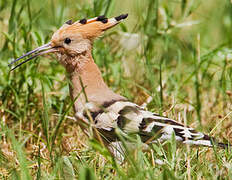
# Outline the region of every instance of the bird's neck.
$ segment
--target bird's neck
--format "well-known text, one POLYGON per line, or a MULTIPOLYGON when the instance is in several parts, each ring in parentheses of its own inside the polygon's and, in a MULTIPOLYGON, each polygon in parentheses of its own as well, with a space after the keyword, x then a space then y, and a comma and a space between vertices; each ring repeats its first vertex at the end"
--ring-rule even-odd
POLYGON ((84 107, 85 109, 86 102, 89 102, 94 104, 95 105, 100 106, 105 103, 114 100, 118 100, 125 99, 121 96, 116 94, 111 90, 110 90, 106 84, 105 84, 100 71, 96 64, 95 64, 93 59, 91 53, 84 53, 86 54, 75 57, 74 61, 78 62, 78 64, 73 71, 69 72, 69 77, 71 81, 70 88, 70 93, 72 100, 75 100, 74 107, 75 112, 82 111, 84 107))

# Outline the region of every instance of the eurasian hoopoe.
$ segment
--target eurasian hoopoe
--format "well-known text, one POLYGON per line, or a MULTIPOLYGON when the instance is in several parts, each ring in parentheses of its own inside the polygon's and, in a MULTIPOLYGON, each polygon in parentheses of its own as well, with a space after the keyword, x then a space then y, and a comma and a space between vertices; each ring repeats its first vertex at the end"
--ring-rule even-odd
POLYGON ((58 30, 54 33, 50 42, 27 53, 12 62, 10 65, 31 54, 32 56, 15 66, 12 70, 18 67, 24 63, 38 56, 49 53, 54 53, 58 55, 58 60, 65 68, 72 83, 70 86, 70 94, 74 104, 75 117, 82 128, 86 133, 90 124, 96 129, 95 136, 107 146, 114 155, 122 152, 118 146, 121 143, 117 133, 118 128, 122 133, 127 135, 136 134, 140 136, 142 142, 149 145, 149 144, 170 139, 174 133, 177 141, 181 141, 185 144, 209 146, 215 144, 222 147, 229 146, 226 144, 218 143, 212 138, 200 132, 195 131, 193 128, 187 127, 173 120, 145 110, 145 109, 127 100, 126 98, 115 93, 104 83, 101 73, 94 61, 91 54, 92 46, 94 39, 102 34, 106 30, 118 24, 128 16, 127 14, 123 14, 114 18, 108 19, 104 16, 96 17, 88 20, 84 19, 76 22, 68 21, 58 30))

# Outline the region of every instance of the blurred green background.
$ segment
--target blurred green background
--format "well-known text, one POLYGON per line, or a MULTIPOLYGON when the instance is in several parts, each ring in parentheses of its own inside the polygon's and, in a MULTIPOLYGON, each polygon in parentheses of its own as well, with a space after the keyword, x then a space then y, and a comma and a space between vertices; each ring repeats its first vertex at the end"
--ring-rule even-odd
POLYGON ((140 105, 149 97, 153 98, 146 108, 152 111, 168 116, 217 137, 222 141, 232 140, 231 134, 232 68, 231 64, 232 56, 231 48, 232 44, 232 3, 227 0, 127 0, 30 0, 0 0, 0 132, 0 178, 30 179, 32 177, 39 179, 69 179, 90 177, 95 178, 121 179, 146 177, 147 179, 171 177, 216 178, 231 177, 231 152, 214 153, 204 149, 197 154, 195 150, 186 151, 186 146, 178 155, 174 145, 170 145, 167 157, 161 147, 154 148, 155 156, 164 160, 167 164, 161 167, 155 165, 152 153, 139 153, 138 158, 121 166, 113 163, 106 152, 101 150, 96 142, 87 140, 74 121, 66 116, 73 116, 68 89, 68 83, 64 68, 57 63, 54 56, 41 57, 24 65, 11 73, 8 65, 11 61, 26 52, 48 42, 54 32, 65 22, 70 19, 76 20, 103 15, 113 17, 125 13, 129 14, 128 18, 117 27, 109 31, 95 41, 93 51, 93 57, 100 68, 107 83, 112 89, 140 105), (191 162, 191 167, 185 165, 185 160, 191 162))

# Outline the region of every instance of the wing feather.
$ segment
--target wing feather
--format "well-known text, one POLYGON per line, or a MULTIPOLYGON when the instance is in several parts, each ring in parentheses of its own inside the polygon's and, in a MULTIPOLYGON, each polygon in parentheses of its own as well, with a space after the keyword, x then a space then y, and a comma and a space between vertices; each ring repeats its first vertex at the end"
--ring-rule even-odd
POLYGON ((174 133, 177 141, 181 141, 185 144, 201 145, 208 146, 212 146, 212 141, 216 142, 214 139, 200 132, 198 132, 192 128, 184 126, 184 125, 166 117, 164 117, 146 110, 139 106, 133 103, 126 101, 116 101, 107 105, 105 105, 104 110, 100 110, 99 112, 92 112, 95 124, 95 125, 99 130, 105 137, 109 137, 111 141, 117 141, 117 136, 115 132, 115 128, 120 128, 124 133, 129 134, 139 134, 143 142, 148 143, 153 143, 159 141, 164 141, 170 139, 174 133))

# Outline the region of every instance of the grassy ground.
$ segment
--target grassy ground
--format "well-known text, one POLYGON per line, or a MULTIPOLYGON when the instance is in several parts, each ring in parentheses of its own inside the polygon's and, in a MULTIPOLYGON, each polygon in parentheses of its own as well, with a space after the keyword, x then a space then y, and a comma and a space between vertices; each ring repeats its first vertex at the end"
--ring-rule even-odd
POLYGON ((115 91, 140 105, 147 97, 152 96, 152 101, 146 106, 149 110, 168 116, 218 138, 222 142, 232 141, 231 119, 232 107, 232 62, 232 5, 229 1, 217 0, 146 0, 91 0, 87 1, 75 0, 56 0, 48 1, 13 0, 9 1, 0 1, 0 101, 0 179, 7 179, 142 179, 232 179, 232 154, 231 150, 185 147, 178 148, 174 141, 168 142, 164 145, 154 145, 149 152, 142 152, 139 138, 137 150, 129 156, 124 164, 118 165, 112 158, 98 143, 84 135, 74 121, 66 116, 73 117, 66 78, 64 69, 55 61, 55 57, 49 56, 39 58, 10 73, 7 64, 13 59, 34 48, 47 42, 54 31, 66 21, 72 18, 76 20, 87 17, 92 17, 104 14, 109 17, 128 12, 130 16, 123 24, 107 33, 95 42, 93 53, 96 62, 100 67, 106 82, 115 91), (154 159, 163 159, 164 165, 158 165, 154 159))

